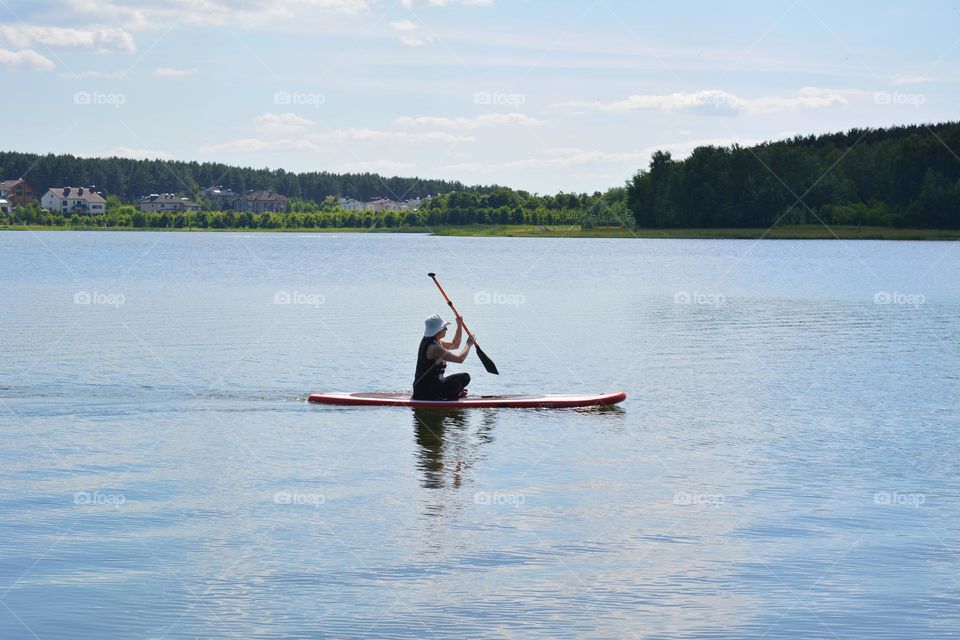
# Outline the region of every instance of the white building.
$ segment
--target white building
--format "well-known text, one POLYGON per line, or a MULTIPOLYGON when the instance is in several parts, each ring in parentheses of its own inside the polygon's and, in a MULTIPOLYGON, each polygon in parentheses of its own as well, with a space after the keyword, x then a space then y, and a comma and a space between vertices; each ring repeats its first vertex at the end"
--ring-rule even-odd
POLYGON ((101 195, 86 187, 63 187, 61 188, 51 188, 41 197, 41 207, 47 210, 68 213, 99 214, 104 212, 106 201, 101 195))
POLYGON ((11 213, 13 207, 11 203, 4 198, 0 198, 0 213, 7 214, 11 213))
POLYGON ((377 198, 364 204, 364 210, 370 211, 393 210, 399 210, 399 203, 393 201, 385 198, 377 198))
POLYGON ((357 199, 341 197, 337 199, 337 203, 340 208, 345 211, 360 211, 364 209, 364 204, 357 199))

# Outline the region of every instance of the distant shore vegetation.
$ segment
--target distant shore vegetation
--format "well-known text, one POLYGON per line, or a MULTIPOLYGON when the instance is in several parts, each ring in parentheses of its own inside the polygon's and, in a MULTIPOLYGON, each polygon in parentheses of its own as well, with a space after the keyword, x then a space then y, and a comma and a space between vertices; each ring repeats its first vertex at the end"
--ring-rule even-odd
POLYGON ((223 164, 0 152, 0 175, 24 177, 37 193, 66 184, 92 185, 107 198, 103 213, 47 211, 35 200, 0 213, 0 227, 188 229, 367 229, 402 230, 484 226, 545 228, 575 227, 584 232, 620 231, 627 236, 657 229, 768 229, 772 227, 829 226, 960 230, 960 122, 872 129, 854 129, 844 133, 804 136, 747 147, 700 147, 682 161, 660 150, 624 184, 603 192, 542 195, 500 186, 465 186, 461 182, 380 176, 375 174, 292 173, 279 170, 239 168, 223 164), (222 183, 237 191, 267 188, 285 196, 284 210, 268 212, 223 210, 200 194, 206 186, 222 183), (146 194, 163 192, 192 199, 199 211, 144 211, 136 204, 146 194), (376 198, 423 198, 416 210, 345 210, 340 204, 346 198, 361 202, 376 198))

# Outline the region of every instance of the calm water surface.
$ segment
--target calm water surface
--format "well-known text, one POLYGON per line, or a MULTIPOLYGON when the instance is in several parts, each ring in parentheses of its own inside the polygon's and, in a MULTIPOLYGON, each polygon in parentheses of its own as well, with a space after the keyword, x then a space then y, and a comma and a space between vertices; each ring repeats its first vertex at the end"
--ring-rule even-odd
POLYGON ((571 638, 940 638, 960 636, 960 318, 960 252, 954 243, 912 242, 480 239, 395 235, 0 232, 0 638, 571 638), (488 376, 473 356, 461 369, 473 374, 473 394, 627 390, 629 399, 616 410, 414 412, 404 409, 318 407, 303 402, 311 391, 406 389, 411 381, 423 317, 446 310, 427 273, 435 270, 503 375, 488 376))

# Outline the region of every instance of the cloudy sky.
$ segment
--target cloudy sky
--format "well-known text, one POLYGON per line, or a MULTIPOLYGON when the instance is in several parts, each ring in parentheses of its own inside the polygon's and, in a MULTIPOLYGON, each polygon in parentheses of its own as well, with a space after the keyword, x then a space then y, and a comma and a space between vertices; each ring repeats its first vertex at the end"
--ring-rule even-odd
POLYGON ((502 184, 539 192, 590 191, 620 184, 661 148, 682 156, 699 144, 752 143, 802 133, 957 119, 960 90, 960 2, 931 0, 922 3, 834 1, 639 2, 626 0, 189 0, 0 0, 1 148, 7 150, 183 159, 295 170, 366 171, 502 184))

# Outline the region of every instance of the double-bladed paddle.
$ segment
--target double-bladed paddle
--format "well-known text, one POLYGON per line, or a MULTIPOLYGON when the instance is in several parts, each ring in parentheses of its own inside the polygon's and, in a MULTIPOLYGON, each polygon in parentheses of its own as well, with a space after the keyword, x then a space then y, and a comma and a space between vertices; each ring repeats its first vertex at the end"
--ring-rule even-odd
MULTIPOLYGON (((474 340, 474 344, 478 356, 488 373, 499 375, 496 365, 483 351, 478 344, 474 340)), ((453 303, 447 295, 437 279, 436 274, 431 272, 427 274, 434 282, 448 305, 456 316, 462 320, 462 317, 456 309, 453 303)), ((467 327, 463 322, 463 327, 468 335, 475 338, 467 327)))

